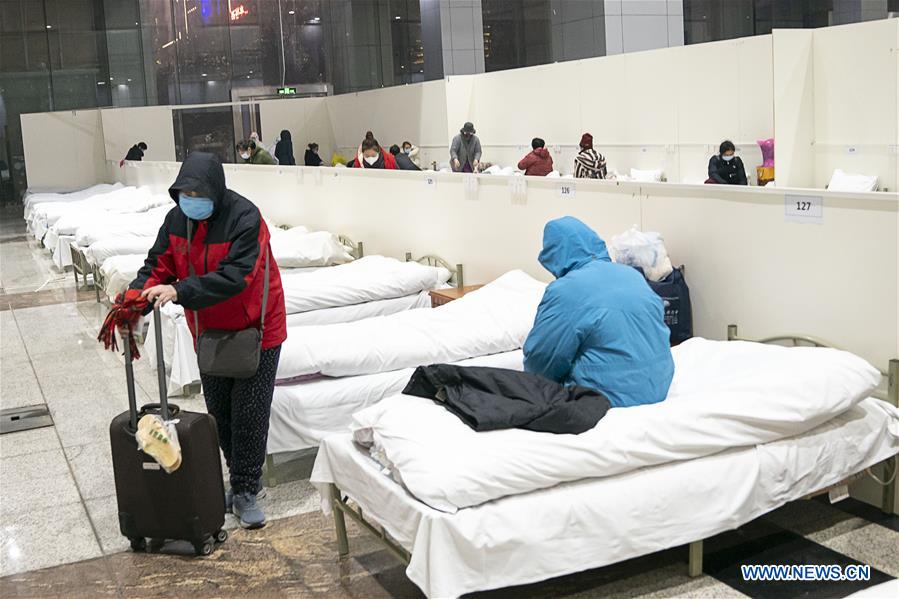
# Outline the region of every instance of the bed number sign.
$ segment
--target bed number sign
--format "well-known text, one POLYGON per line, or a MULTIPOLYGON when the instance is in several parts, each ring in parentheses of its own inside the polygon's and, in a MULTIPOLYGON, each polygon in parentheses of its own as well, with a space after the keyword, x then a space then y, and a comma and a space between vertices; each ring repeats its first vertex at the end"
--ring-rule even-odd
POLYGON ((574 184, 568 183, 563 183, 559 185, 559 197, 563 199, 572 199, 576 197, 576 189, 574 184))
POLYGON ((784 196, 785 218, 788 222, 794 222, 818 224, 823 224, 823 198, 820 196, 812 196, 788 194, 784 196))
POLYGON ((437 183, 436 178, 432 176, 425 176, 424 181, 425 185, 428 190, 435 190, 437 183))

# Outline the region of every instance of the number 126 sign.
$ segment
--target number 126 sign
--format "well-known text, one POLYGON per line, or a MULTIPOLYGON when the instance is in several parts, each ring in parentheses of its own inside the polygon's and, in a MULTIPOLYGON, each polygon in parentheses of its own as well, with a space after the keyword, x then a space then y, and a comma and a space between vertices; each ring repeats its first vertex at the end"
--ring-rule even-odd
POLYGON ((823 198, 819 196, 794 195, 788 194, 784 196, 785 218, 787 221, 794 222, 819 224, 823 223, 823 198))

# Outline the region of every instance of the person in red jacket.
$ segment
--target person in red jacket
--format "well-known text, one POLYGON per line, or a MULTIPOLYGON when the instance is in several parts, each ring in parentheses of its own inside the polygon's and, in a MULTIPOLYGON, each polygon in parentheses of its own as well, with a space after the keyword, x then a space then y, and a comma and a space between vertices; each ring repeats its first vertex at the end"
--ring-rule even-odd
POLYGON ((532 151, 521 160, 518 164, 518 169, 525 171, 525 175, 540 176, 545 176, 553 171, 553 161, 551 156, 545 147, 545 141, 539 137, 532 140, 532 151))
POLYGON ((256 501, 262 490, 260 480, 265 459, 270 410, 281 346, 287 338, 285 305, 279 270, 270 249, 270 234, 258 208, 244 197, 226 188, 222 164, 214 155, 195 151, 186 158, 169 193, 178 205, 167 214, 144 264, 129 289, 142 289, 141 296, 159 307, 171 301, 184 307, 186 319, 194 339, 207 329, 238 330, 261 326, 265 264, 269 260, 269 285, 259 365, 256 375, 245 379, 200 375, 208 412, 216 419, 220 444, 229 470, 231 487, 224 500, 246 529, 265 525, 265 516, 256 501))
POLYGON ((395 157, 385 150, 376 139, 367 137, 361 144, 359 155, 352 162, 347 165, 350 168, 367 168, 397 170, 397 166, 395 157))

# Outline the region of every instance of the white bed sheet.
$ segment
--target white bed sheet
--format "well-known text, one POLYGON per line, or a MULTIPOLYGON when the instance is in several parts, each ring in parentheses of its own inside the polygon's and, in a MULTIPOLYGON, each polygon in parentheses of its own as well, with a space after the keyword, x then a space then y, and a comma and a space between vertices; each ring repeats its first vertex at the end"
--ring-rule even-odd
POLYGON ((882 375, 866 361, 850 353, 829 348, 789 347, 748 342, 716 341, 694 338, 673 349, 675 372, 666 400, 659 403, 612 409, 590 430, 578 435, 540 433, 518 429, 478 433, 439 404, 411 396, 394 396, 354 416, 355 440, 371 444, 415 497, 432 507, 449 512, 503 497, 585 478, 612 476, 643 467, 703 457, 734 447, 747 447, 801 434, 837 416, 873 393, 882 375))
POLYGON ((135 254, 131 255, 121 255, 111 257, 104 261, 100 268, 101 272, 106 278, 106 292, 111 301, 117 294, 125 291, 127 287, 136 277, 137 273, 144 264, 146 258, 146 254, 135 254))
MULTIPOLYGON (((166 216, 174 206, 173 202, 151 208, 145 211, 132 213, 100 213, 91 218, 81 219, 73 230, 78 245, 84 247, 100 241, 113 238, 138 236, 145 237, 156 237, 166 216)), ((63 231, 58 227, 53 227, 59 230, 63 231)))
MULTIPOLYGON (((880 400, 867 399, 846 412, 800 436, 753 447, 730 450, 702 458, 666 464, 601 479, 589 479, 506 498, 450 514, 434 510, 415 499, 385 474, 346 434, 327 437, 320 448, 311 479, 327 499, 326 484, 335 483, 362 507, 366 517, 380 524, 413 555, 406 575, 430 597, 456 597, 465 593, 534 582, 606 565, 699 540, 740 526, 788 502, 835 483, 899 452, 899 411, 880 400)), ((324 511, 331 510, 323 500, 324 511)))
MULTIPOLYGON (((322 439, 330 435, 348 431, 354 413, 383 399, 401 392, 410 379, 414 368, 361 376, 319 379, 285 386, 276 386, 272 403, 268 443, 268 453, 296 451, 318 446, 322 439)), ((523 366, 523 353, 519 350, 466 360, 458 363, 467 366, 483 366, 521 370, 523 366)))
POLYGON ((94 195, 98 195, 118 190, 124 188, 123 184, 118 182, 114 184, 100 184, 84 189, 67 193, 31 193, 26 195, 24 199, 24 218, 28 221, 34 207, 39 204, 50 202, 70 202, 83 200, 94 195))
MULTIPOLYGON (((169 373, 168 389, 170 394, 179 395, 184 387, 200 381, 198 366, 192 338, 182 307, 174 304, 169 304, 163 308, 164 357, 169 373)), ((318 310, 287 316, 288 335, 293 328, 321 324, 345 322, 408 310, 430 307, 430 297, 427 291, 406 297, 370 302, 358 305, 318 310)), ((116 278, 126 285, 136 276, 137 268, 133 273, 127 272, 116 278)), ((146 343, 151 357, 151 361, 155 366, 155 344, 151 336, 146 343)), ((300 330, 294 334, 302 334, 300 330)))
POLYGON ((473 357, 509 351, 520 348, 532 326, 537 307, 546 286, 520 271, 511 271, 480 289, 452 302, 431 310, 415 310, 351 323, 306 327, 302 336, 289 337, 282 349, 277 377, 281 380, 312 374, 331 376, 351 376, 381 372, 440 362, 454 362, 473 357))
POLYGON ((48 241, 51 237, 52 230, 50 230, 44 240, 44 244, 51 250, 51 258, 55 266, 60 269, 64 269, 72 265, 71 244, 74 241, 75 237, 71 235, 53 236, 53 246, 47 246, 48 241))
POLYGON ((285 295, 286 311, 290 314, 406 296, 437 287, 447 282, 451 275, 447 270, 375 255, 367 256, 349 263, 311 271, 305 268, 282 272, 281 280, 285 295))

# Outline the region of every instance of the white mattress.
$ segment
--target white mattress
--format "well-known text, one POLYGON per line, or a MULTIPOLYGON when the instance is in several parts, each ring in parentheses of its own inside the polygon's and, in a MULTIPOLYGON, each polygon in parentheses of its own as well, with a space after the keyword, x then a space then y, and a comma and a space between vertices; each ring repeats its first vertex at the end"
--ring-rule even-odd
POLYGON ((147 254, 155 241, 156 236, 124 236, 109 238, 97 241, 84 248, 84 253, 87 260, 90 264, 98 264, 102 265, 105 260, 113 256, 128 255, 147 254))
MULTIPOLYGON (((173 202, 159 206, 141 212, 127 213, 101 213, 95 216, 74 221, 68 230, 74 229, 77 245, 84 247, 89 246, 96 242, 113 238, 132 237, 156 237, 166 216, 172 210, 173 202)), ((59 226, 53 227, 63 232, 59 226)))
POLYGON ((321 445, 311 479, 328 498, 324 485, 334 482, 362 507, 365 516, 381 525, 413 555, 405 574, 430 597, 455 597, 465 593, 528 583, 598 567, 699 540, 737 527, 790 501, 826 487, 899 452, 899 425, 894 408, 879 400, 867 399, 843 414, 801 436, 681 462, 675 462, 602 479, 589 479, 499 500, 452 514, 438 512, 415 500, 402 487, 380 471, 380 467, 353 443, 349 434, 330 436, 321 445))
POLYGON ((852 353, 827 348, 789 347, 748 342, 718 341, 694 338, 672 349, 676 373, 664 402, 621 408, 612 408, 592 429, 578 435, 541 433, 517 429, 476 432, 438 403, 409 396, 397 395, 353 416, 355 440, 375 445, 374 449, 416 498, 436 509, 450 512, 503 497, 585 478, 611 476, 648 466, 703 457, 734 447, 748 447, 804 433, 842 413, 872 394, 882 379, 878 370, 852 353))
POLYGON ((35 206, 42 203, 53 202, 68 202, 79 201, 91 196, 115 191, 123 188, 123 183, 117 183, 113 184, 100 184, 84 189, 67 193, 30 193, 25 196, 24 201, 24 218, 28 220, 35 206))
MULTIPOLYGON (((284 386, 276 386, 272 404, 268 443, 268 453, 290 452, 318 446, 322 439, 329 435, 348 431, 354 413, 383 399, 401 392, 415 369, 409 368, 400 370, 368 375, 339 378, 326 378, 284 386)), ((522 370, 523 360, 521 350, 466 360, 459 363, 468 366, 486 366, 522 370)))
MULTIPOLYGON (((537 307, 546 286, 520 271, 512 271, 457 300, 431 310, 415 310, 350 323, 307 327, 301 336, 289 336, 282 349, 277 378, 283 380, 306 375, 351 376, 383 372, 438 362, 451 362, 520 348, 532 326, 537 307)), ((339 266, 326 270, 335 271, 343 267, 339 266)))
POLYGON ((405 262, 382 256, 367 256, 358 260, 337 266, 312 270, 304 268, 281 272, 281 278, 285 296, 285 305, 288 314, 363 303, 372 301, 406 296, 437 287, 447 282, 451 275, 446 269, 427 266, 412 262, 405 262))

